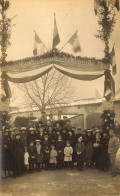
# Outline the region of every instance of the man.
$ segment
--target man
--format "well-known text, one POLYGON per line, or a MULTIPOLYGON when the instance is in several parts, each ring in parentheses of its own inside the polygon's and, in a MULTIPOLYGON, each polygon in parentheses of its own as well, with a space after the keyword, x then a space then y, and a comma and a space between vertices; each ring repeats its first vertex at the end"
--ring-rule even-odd
POLYGON ((49 115, 49 116, 50 125, 53 129, 55 125, 55 122, 53 118, 53 114, 51 112, 49 115))
POLYGON ((44 126, 48 125, 47 124, 46 112, 44 111, 42 111, 41 114, 41 116, 39 120, 42 124, 44 126))
POLYGON ((71 120, 67 119, 69 120, 66 120, 66 122, 64 126, 64 128, 68 131, 72 130, 71 120))
POLYGON ((119 144, 118 140, 115 136, 114 132, 111 128, 109 131, 110 141, 109 139, 108 149, 108 153, 110 161, 111 167, 112 178, 113 177, 115 177, 117 173, 116 168, 115 162, 116 156, 116 154, 119 148, 119 144))

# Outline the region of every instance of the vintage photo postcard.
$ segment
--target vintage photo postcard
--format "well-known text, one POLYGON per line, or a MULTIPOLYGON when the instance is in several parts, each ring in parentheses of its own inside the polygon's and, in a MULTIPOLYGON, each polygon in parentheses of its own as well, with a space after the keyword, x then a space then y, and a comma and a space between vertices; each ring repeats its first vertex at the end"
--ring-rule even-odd
POLYGON ((120 0, 0 0, 0 195, 5 196, 74 196, 120 196, 120 87, 120 0))

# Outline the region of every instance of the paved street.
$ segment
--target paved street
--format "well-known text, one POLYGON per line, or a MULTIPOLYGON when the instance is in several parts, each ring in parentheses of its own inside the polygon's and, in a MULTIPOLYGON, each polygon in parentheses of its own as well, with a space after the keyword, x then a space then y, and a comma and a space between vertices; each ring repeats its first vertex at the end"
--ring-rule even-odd
POLYGON ((81 172, 79 172, 76 170, 70 170, 66 169, 68 170, 47 171, 42 171, 38 173, 35 173, 24 175, 20 177, 14 179, 12 178, 7 178, 2 181, 0 191, 0 195, 3 196, 39 196, 71 196, 92 196, 120 196, 120 175, 116 176, 117 177, 112 178, 109 173, 104 173, 94 169, 87 169, 81 172))

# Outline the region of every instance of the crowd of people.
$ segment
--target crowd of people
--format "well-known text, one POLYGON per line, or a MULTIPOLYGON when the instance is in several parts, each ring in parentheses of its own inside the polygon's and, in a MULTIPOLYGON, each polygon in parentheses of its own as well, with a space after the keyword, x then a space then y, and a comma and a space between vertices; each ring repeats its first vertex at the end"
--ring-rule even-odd
POLYGON ((22 127, 19 129, 14 129, 6 128, 1 134, 2 156, 2 169, 4 172, 4 177, 11 176, 15 177, 23 174, 38 171, 38 172, 44 169, 46 170, 50 170, 65 168, 69 168, 71 169, 76 168, 80 171, 87 167, 94 167, 102 171, 108 171, 111 164, 111 170, 112 176, 116 176, 116 172, 115 161, 116 154, 119 147, 119 143, 118 139, 115 135, 113 130, 106 131, 99 128, 100 127, 95 127, 91 129, 85 129, 83 130, 79 127, 72 127, 70 120, 65 117, 62 121, 60 118, 54 122, 53 118, 52 114, 49 115, 49 119, 46 118, 45 112, 43 112, 41 117, 36 125, 34 127, 32 124, 27 127, 22 127))

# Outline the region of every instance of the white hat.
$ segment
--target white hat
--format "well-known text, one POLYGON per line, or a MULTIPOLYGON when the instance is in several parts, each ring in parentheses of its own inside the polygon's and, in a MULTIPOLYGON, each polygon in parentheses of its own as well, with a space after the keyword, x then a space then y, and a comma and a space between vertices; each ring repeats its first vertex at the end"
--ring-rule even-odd
POLYGON ((88 129, 87 132, 92 132, 92 130, 88 129))
POLYGON ((26 127, 21 127, 21 130, 26 130, 26 127))
POLYGON ((34 128, 29 128, 30 131, 35 130, 34 128))

